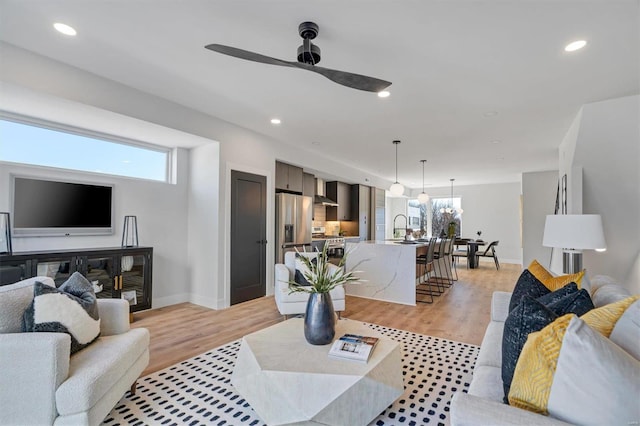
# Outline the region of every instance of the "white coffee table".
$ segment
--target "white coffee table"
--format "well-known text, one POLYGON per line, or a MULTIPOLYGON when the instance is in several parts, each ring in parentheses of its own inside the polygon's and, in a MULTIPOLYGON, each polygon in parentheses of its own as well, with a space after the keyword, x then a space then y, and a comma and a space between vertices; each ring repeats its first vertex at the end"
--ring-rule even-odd
POLYGON ((403 385, 400 344, 353 320, 339 320, 336 327, 336 339, 346 333, 381 337, 368 363, 328 358, 328 352, 331 345, 315 346, 305 342, 303 318, 294 318, 248 335, 243 338, 231 381, 237 390, 268 425, 307 424, 358 426, 368 424, 403 393, 403 385))

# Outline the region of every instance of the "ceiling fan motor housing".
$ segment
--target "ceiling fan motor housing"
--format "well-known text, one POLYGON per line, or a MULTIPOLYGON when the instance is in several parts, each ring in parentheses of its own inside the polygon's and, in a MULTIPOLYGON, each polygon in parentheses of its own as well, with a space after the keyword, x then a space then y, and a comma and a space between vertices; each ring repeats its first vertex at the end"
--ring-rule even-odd
POLYGON ((297 58, 298 62, 306 63, 312 65, 319 63, 321 59, 321 52, 320 48, 315 45, 308 39, 303 40, 303 45, 299 46, 297 50, 297 58))

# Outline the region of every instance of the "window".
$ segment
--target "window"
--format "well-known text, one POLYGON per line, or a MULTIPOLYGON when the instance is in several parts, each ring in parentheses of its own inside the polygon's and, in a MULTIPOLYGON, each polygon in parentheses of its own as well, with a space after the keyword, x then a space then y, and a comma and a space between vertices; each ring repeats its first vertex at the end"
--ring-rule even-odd
POLYGON ((427 210, 425 205, 420 204, 417 199, 408 199, 408 214, 410 226, 414 231, 418 231, 422 235, 426 235, 428 227, 427 226, 427 210))
POLYGON ((433 236, 440 236, 447 235, 449 225, 451 222, 455 223, 455 236, 460 236, 461 228, 461 213, 458 212, 461 210, 461 198, 455 196, 452 200, 449 196, 448 198, 437 198, 431 199, 431 228, 433 236))
POLYGON ((94 135, 90 132, 77 129, 58 130, 0 119, 0 161, 20 163, 61 168, 168 182, 170 153, 169 149, 151 147, 131 141, 117 140, 113 138, 94 135))

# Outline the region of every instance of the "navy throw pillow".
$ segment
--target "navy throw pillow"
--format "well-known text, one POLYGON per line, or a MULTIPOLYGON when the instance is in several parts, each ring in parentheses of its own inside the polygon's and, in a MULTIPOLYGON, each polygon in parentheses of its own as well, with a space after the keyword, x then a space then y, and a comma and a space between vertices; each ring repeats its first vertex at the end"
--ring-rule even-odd
POLYGON ((534 299, 536 299, 552 292, 528 270, 526 268, 520 276, 517 281, 511 296, 509 307, 509 312, 511 312, 520 302, 524 296, 529 296, 534 299))
MULTIPOLYGON (((294 277, 294 282, 302 286, 309 286, 313 285, 305 278, 305 275, 309 270, 307 266, 303 261, 299 259, 300 255, 296 254, 295 266, 296 266, 294 277)), ((317 257, 312 259, 311 263, 317 266, 317 257)))
POLYGON ((521 301, 509 314, 504 324, 502 348, 502 377, 504 392, 504 402, 508 403, 507 399, 516 365, 521 352, 529 334, 540 330, 555 320, 559 316, 537 300, 525 295, 522 297, 521 301))

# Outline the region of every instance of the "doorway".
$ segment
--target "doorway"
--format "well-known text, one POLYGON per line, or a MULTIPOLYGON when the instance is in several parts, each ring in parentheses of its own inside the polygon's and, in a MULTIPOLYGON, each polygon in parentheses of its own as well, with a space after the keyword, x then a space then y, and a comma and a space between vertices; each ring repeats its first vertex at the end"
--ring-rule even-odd
POLYGON ((232 305, 265 296, 266 294, 266 177, 238 171, 231 170, 231 219, 230 294, 230 304, 232 305))

